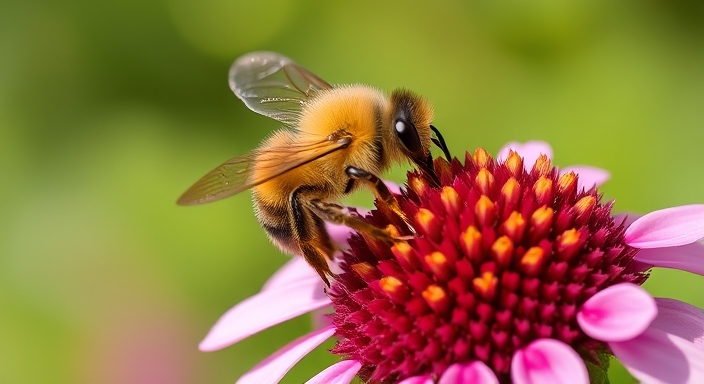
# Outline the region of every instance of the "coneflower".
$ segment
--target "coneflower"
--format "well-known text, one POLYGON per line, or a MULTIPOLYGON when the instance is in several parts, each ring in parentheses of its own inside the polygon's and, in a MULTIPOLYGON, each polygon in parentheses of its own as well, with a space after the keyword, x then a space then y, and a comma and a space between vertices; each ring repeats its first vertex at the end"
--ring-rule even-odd
MULTIPOLYGON (((655 299, 640 287, 652 266, 677 268, 701 274, 704 270, 704 246, 696 242, 704 237, 704 205, 683 206, 656 211, 635 220, 612 215, 612 202, 603 202, 597 188, 609 175, 595 168, 581 167, 560 170, 551 165, 549 145, 535 142, 502 150, 496 161, 483 148, 451 162, 438 159, 434 164, 441 186, 435 186, 420 173, 410 173, 405 191, 396 197, 418 233, 412 240, 391 245, 369 237, 353 234, 339 260, 339 274, 326 292, 314 272, 297 258, 272 277, 260 293, 237 305, 222 317, 199 347, 207 351, 222 348, 268 327, 304 313, 329 306, 329 323, 294 341, 242 376, 238 383, 277 383, 303 356, 332 336, 339 340, 331 352, 342 360, 316 375, 308 383, 349 383, 355 376, 367 383, 587 383, 606 373, 608 357, 615 355, 634 376, 644 382, 704 382, 704 311, 673 299, 655 299)), ((378 208, 365 217, 378 227, 395 229, 406 236, 404 223, 388 210, 378 208)), ((345 238, 345 230, 337 227, 334 235, 345 238)))

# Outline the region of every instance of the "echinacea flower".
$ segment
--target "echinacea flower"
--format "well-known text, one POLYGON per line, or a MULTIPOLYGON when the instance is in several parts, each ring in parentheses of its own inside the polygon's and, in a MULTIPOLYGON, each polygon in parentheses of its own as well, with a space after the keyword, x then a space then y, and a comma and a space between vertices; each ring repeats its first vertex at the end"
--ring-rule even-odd
MULTIPOLYGON (((690 205, 659 210, 635 219, 612 215, 612 202, 602 202, 597 187, 609 177, 607 172, 591 167, 554 168, 547 143, 533 142, 523 146, 514 143, 500 152, 497 161, 481 148, 461 161, 435 160, 435 169, 441 185, 436 187, 420 173, 410 173, 406 190, 396 197, 418 233, 412 240, 390 244, 362 235, 351 234, 343 228, 331 226, 333 235, 350 246, 338 260, 339 274, 326 291, 316 273, 296 257, 267 281, 261 292, 235 306, 220 319, 199 347, 206 352, 222 348, 269 327, 302 314, 328 308, 330 313, 313 332, 294 340, 241 377, 238 384, 276 384, 303 356, 334 335, 338 344, 330 351, 342 359, 313 377, 308 383, 348 384, 355 376, 368 383, 438 384, 461 383, 587 383, 606 372, 608 356, 616 356, 634 377, 646 383, 704 383, 704 311, 674 299, 654 298, 641 287, 651 267, 676 268, 704 275, 704 246, 697 242, 704 237, 704 205, 690 205)), ((403 220, 381 207, 364 217, 374 225, 407 235, 403 220)))

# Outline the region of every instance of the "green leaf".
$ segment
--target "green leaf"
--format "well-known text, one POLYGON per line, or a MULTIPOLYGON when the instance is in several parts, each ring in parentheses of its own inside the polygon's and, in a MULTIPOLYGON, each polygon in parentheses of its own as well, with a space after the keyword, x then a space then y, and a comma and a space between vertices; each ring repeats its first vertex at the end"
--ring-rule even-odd
POLYGON ((585 362, 588 372, 591 384, 609 384, 609 380, 607 371, 609 367, 610 361, 610 355, 602 353, 598 354, 599 365, 591 361, 587 360, 585 362))

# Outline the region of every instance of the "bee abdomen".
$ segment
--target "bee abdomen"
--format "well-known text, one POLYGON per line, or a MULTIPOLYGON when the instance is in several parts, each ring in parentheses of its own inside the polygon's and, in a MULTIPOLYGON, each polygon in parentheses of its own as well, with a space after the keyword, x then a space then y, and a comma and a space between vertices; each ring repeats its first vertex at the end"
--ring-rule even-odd
POLYGON ((289 225, 270 225, 266 223, 260 223, 271 240, 280 248, 287 253, 297 253, 300 251, 297 243, 295 240, 292 229, 289 225))
POLYGON ((286 225, 275 226, 264 223, 261 223, 262 227, 267 233, 270 236, 277 239, 281 239, 292 238, 293 234, 290 226, 286 225))
POLYGON ((288 209, 285 205, 273 204, 271 202, 258 198, 255 194, 255 202, 257 218, 260 224, 267 234, 271 241, 283 251, 290 254, 299 253, 300 250, 294 237, 294 233, 289 222, 288 215, 288 209))

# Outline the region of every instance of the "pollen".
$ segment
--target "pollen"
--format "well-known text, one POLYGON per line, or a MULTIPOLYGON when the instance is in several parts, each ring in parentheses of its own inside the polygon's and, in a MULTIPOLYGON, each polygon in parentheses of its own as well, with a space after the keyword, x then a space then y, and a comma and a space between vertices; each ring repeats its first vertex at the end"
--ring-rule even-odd
POLYGON ((475 185, 478 189, 481 194, 486 195, 491 195, 493 190, 494 184, 494 177, 490 171, 486 168, 482 168, 479 172, 477 176, 475 181, 475 185))
POLYGON ((444 312, 447 308, 449 303, 449 299, 444 289, 439 286, 434 284, 427 287, 421 294, 426 303, 436 312, 444 312))
POLYGON ((440 252, 436 251, 426 257, 426 261, 430 264, 437 265, 439 266, 446 265, 447 261, 447 259, 445 255, 440 252))
POLYGON ((470 259, 479 261, 482 253, 482 235, 475 226, 470 226, 461 234, 460 239, 460 244, 465 254, 470 259))
POLYGON ((505 162, 506 166, 514 177, 519 174, 523 171, 523 161, 522 157, 515 152, 516 151, 511 150, 508 157, 505 162))
POLYGON ((475 214, 480 225, 483 226, 491 225, 494 222, 496 213, 495 210, 495 204, 486 195, 482 195, 477 202, 475 208, 475 214))
POLYGON ((497 277, 491 271, 487 271, 472 280, 473 286, 476 293, 486 300, 492 300, 496 293, 498 282, 497 277))
POLYGON ((403 268, 410 268, 414 267, 413 248, 407 243, 409 242, 395 242, 391 248, 392 253, 403 268))
POLYGON ((520 261, 521 270, 525 273, 530 276, 535 276, 540 271, 545 260, 545 251, 541 247, 535 246, 527 250, 525 254, 522 257, 520 261))
POLYGON ((502 188, 501 193, 502 197, 507 201, 507 203, 517 204, 521 192, 520 185, 515 178, 511 177, 504 184, 502 188))
POLYGON ((524 231, 526 227, 526 221, 523 217, 519 212, 513 211, 503 224, 501 228, 503 233, 516 243, 521 240, 523 236, 524 231))
POLYGON ((581 237, 579 231, 575 229, 571 229, 564 232, 558 237, 556 245, 557 249, 560 259, 564 260, 568 260, 574 255, 578 248, 580 244, 581 237))
POLYGON ((576 191, 577 187, 577 179, 578 181, 577 175, 573 172, 563 174, 558 180, 557 185, 558 194, 564 197, 572 197, 576 191))
POLYGON ((513 255, 514 247, 513 243, 508 236, 502 236, 493 243, 491 250, 493 254, 494 258, 500 266, 505 268, 509 266, 513 255))
POLYGON ((540 177, 534 185, 534 190, 536 198, 536 203, 543 205, 549 204, 552 202, 553 194, 553 184, 552 180, 544 176, 540 176, 540 177))
POLYGON ((533 167, 532 173, 533 172, 540 176, 547 176, 552 169, 551 162, 549 158, 545 154, 541 154, 536 161, 533 167))
POLYGON ((418 210, 415 216, 417 223, 427 236, 428 236, 435 241, 438 241, 441 236, 441 230, 442 228, 435 215, 430 210, 423 208, 418 210))
POLYGON ((380 286, 384 291, 389 292, 393 292, 403 285, 401 281, 396 278, 392 276, 386 276, 388 277, 383 277, 380 281, 380 286))
POLYGON ((560 237, 559 241, 559 245, 562 247, 567 247, 571 246, 575 244, 579 241, 580 235, 579 237, 579 232, 575 229, 571 229, 566 231, 560 237))
POLYGON ((442 252, 436 251, 424 257, 425 262, 435 277, 439 279, 444 281, 448 279, 450 275, 450 270, 448 266, 448 259, 442 252))
POLYGON ((402 304, 406 302, 410 296, 410 293, 406 285, 397 278, 392 276, 385 276, 379 280, 379 285, 380 289, 384 291, 388 296, 393 301, 397 303, 402 304))
POLYGON ((454 214, 459 212, 460 205, 460 201, 459 196, 456 190, 449 186, 445 186, 442 190, 440 197, 446 210, 448 214, 454 214))
POLYGON ((554 214, 554 210, 551 208, 546 206, 542 206, 534 211, 531 217, 531 227, 542 232, 548 230, 552 224, 554 214))
POLYGON ((493 160, 491 156, 487 151, 482 148, 478 148, 475 152, 473 156, 474 163, 478 166, 482 168, 484 168, 488 166, 492 161, 493 160))
POLYGON ((575 222, 577 225, 581 225, 586 224, 586 222, 592 213, 596 204, 596 197, 588 195, 590 196, 585 196, 575 203, 574 208, 576 213, 575 222))

